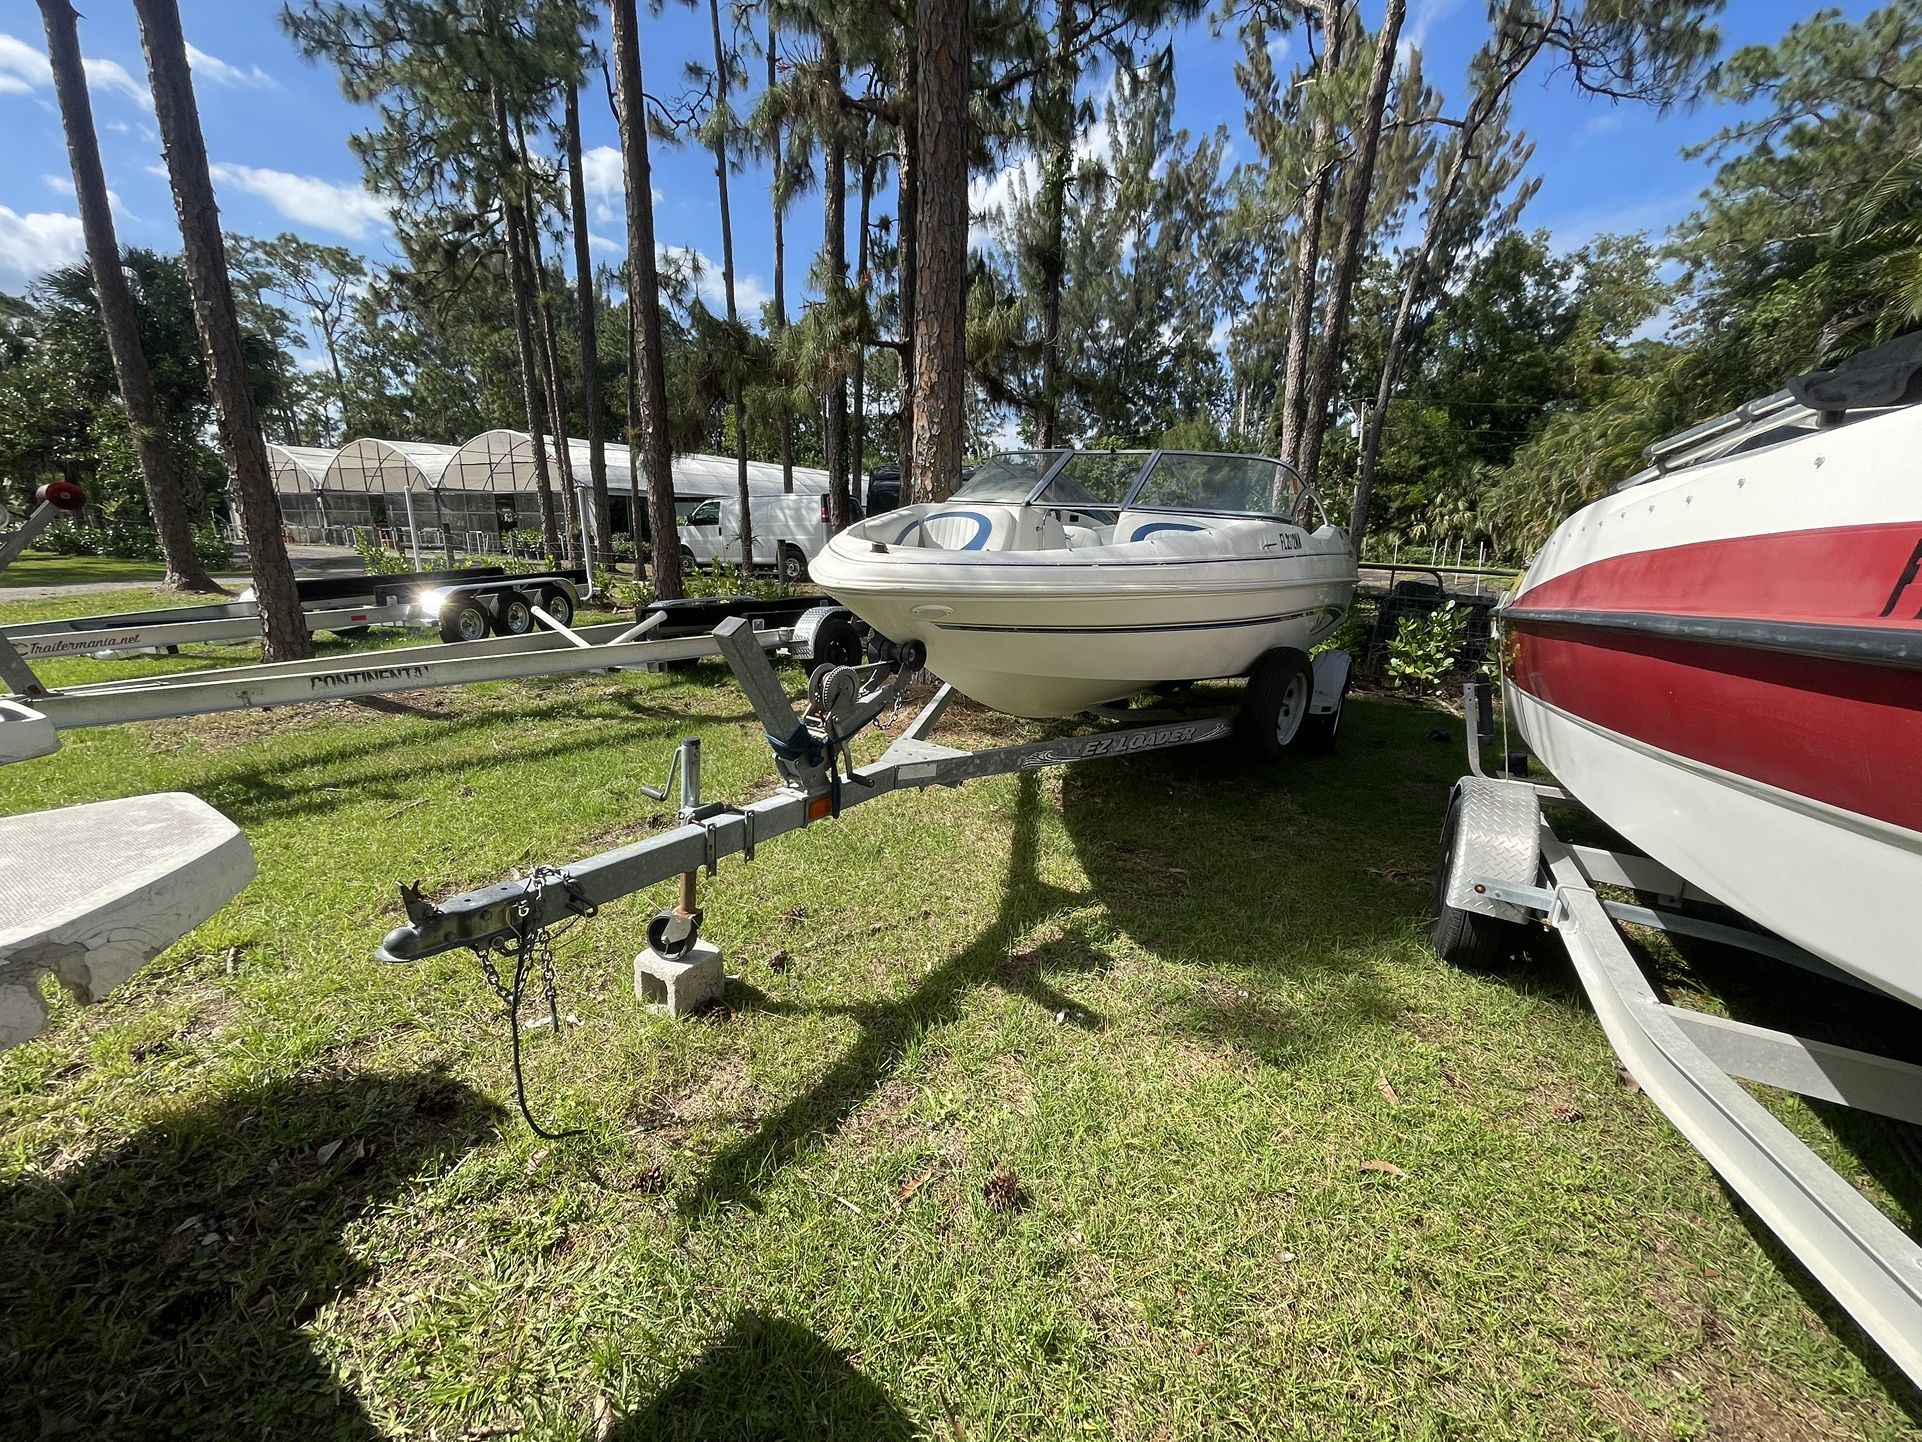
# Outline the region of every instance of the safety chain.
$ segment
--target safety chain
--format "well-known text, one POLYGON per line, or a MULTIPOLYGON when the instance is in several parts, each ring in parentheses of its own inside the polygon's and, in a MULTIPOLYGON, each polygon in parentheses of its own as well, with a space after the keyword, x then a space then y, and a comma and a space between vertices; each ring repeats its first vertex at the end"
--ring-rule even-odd
POLYGON ((584 1129, 549 1130, 536 1120, 527 1104, 522 1056, 520 1012, 531 970, 538 964, 550 1025, 557 1039, 561 1034, 553 945, 554 937, 567 931, 579 919, 593 916, 598 911, 575 878, 555 867, 535 867, 525 882, 523 896, 512 906, 509 919, 514 934, 512 983, 504 982, 493 955, 494 943, 490 940, 474 948, 486 980, 507 1008, 517 1103, 527 1124, 537 1135, 552 1140, 583 1134, 584 1129), (571 916, 558 927, 529 926, 538 897, 546 887, 559 885, 566 891, 571 916))

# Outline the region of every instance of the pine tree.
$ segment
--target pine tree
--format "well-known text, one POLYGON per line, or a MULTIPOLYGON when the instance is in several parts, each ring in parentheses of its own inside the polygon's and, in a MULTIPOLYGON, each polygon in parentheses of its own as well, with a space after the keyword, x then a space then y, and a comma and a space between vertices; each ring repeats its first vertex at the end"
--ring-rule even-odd
POLYGON ((77 16, 69 0, 40 0, 56 96, 60 104, 93 284, 164 564, 163 589, 221 593, 196 555, 186 481, 171 450, 146 355, 141 345, 135 305, 123 272, 77 36, 77 16))
POLYGON ((175 0, 137 0, 135 5, 194 301, 195 317, 214 401, 222 449, 228 465, 247 547, 262 629, 264 662, 297 660, 312 656, 312 646, 282 534, 282 523, 250 386, 187 56, 175 0))

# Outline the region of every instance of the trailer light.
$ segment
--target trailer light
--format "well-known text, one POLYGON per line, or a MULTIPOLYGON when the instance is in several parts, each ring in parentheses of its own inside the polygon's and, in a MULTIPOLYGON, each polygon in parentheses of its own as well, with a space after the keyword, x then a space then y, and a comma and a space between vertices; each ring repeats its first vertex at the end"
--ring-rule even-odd
POLYGON ((806 812, 809 823, 829 818, 832 813, 832 798, 828 793, 809 798, 806 812))

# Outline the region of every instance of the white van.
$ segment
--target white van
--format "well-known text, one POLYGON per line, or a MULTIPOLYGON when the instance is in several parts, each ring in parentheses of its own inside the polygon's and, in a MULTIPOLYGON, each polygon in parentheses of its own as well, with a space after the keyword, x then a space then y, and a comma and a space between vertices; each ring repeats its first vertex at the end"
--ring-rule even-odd
MULTIPOLYGON (((753 564, 776 568, 783 582, 798 583, 806 578, 808 561, 824 546, 829 536, 829 504, 827 495, 795 494, 751 495, 753 564)), ((679 525, 684 563, 703 565, 740 563, 740 510, 738 498, 711 498, 696 505, 679 525)))

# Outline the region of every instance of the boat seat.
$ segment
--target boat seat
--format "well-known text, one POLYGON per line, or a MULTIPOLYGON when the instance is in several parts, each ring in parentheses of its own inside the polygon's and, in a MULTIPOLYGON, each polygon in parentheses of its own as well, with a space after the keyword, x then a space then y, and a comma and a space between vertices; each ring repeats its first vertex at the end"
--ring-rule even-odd
POLYGON ((942 507, 907 524, 893 544, 914 544, 925 548, 961 551, 1000 551, 1062 548, 1069 543, 1061 523, 1047 512, 1022 506, 999 504, 962 504, 942 507))
POLYGON ((1206 535, 1222 527, 1223 518, 1156 510, 1122 511, 1117 518, 1113 536, 1113 544, 1122 544, 1145 540, 1158 536, 1206 535))

